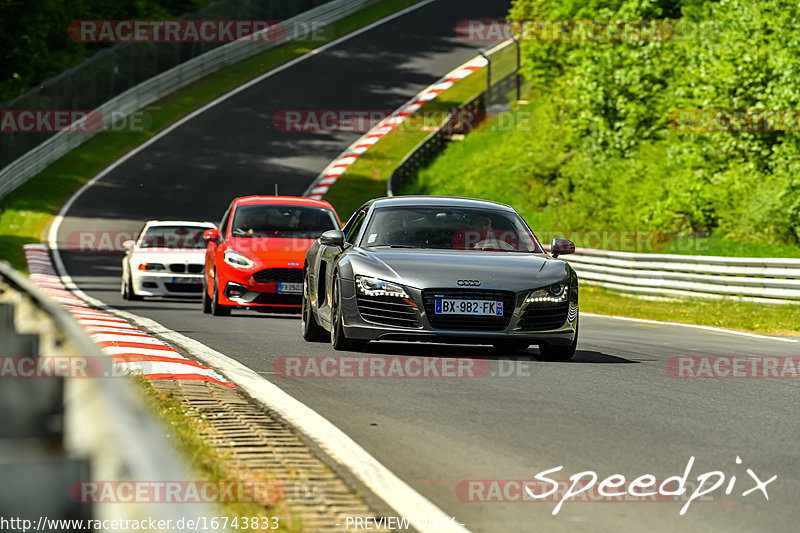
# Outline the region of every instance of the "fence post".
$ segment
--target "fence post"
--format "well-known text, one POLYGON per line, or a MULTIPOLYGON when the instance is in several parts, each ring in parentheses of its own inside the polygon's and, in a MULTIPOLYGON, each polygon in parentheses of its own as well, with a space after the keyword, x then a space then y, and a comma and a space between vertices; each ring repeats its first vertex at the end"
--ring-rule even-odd
POLYGON ((478 53, 487 60, 487 78, 486 101, 486 108, 488 109, 491 104, 491 83, 492 79, 491 72, 491 58, 486 53, 482 50, 478 53))

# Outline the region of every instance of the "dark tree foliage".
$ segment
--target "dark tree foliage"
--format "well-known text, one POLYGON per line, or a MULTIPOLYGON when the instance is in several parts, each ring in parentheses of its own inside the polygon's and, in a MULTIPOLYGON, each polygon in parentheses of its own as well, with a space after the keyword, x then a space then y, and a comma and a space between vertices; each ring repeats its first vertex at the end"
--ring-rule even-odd
POLYGON ((211 0, 61 0, 0 0, 0 49, 2 53, 0 68, 0 102, 7 101, 25 92, 30 88, 74 65, 106 45, 76 43, 68 37, 67 29, 71 21, 86 19, 157 19, 172 18, 200 9, 211 0))
POLYGON ((529 168, 547 168, 546 176, 534 170, 526 180, 546 184, 548 195, 544 211, 556 209, 563 227, 653 228, 687 233, 708 231, 733 239, 791 243, 800 242, 800 124, 784 132, 735 130, 694 133, 677 131, 672 117, 682 110, 768 110, 800 112, 800 5, 794 0, 728 0, 723 2, 688 0, 514 0, 510 19, 662 19, 663 39, 599 42, 527 40, 523 45, 525 75, 538 86, 536 131, 531 133, 526 151, 542 161, 529 161, 529 168), (557 139, 547 136, 558 130, 557 139))

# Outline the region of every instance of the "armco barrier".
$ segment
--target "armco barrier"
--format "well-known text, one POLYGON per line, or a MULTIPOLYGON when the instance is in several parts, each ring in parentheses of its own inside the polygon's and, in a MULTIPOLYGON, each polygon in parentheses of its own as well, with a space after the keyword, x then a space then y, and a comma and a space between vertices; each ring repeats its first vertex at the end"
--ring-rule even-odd
MULTIPOLYGON (((564 257, 577 271, 582 283, 600 286, 632 294, 660 297, 672 297, 731 298, 764 303, 784 304, 789 303, 800 304, 800 259, 719 257, 661 254, 643 254, 578 248, 577 253, 564 257)), ((387 196, 394 196, 421 165, 438 155, 448 142, 452 132, 459 130, 457 112, 451 114, 438 129, 432 132, 399 162, 390 175, 387 185, 387 196)), ((486 90, 460 107, 458 111, 486 110, 486 90)), ((509 91, 518 81, 516 72, 497 81, 496 92, 509 91)))
POLYGON ((661 254, 648 254, 584 249, 578 249, 576 254, 563 256, 577 271, 582 282, 625 292, 652 296, 721 298, 726 297, 764 303, 789 303, 800 304, 800 259, 722 257, 661 254))
MULTIPOLYGON (((81 503, 70 490, 75 482, 91 480, 145 482, 190 480, 163 428, 156 422, 131 384, 123 377, 80 378, 76 377, 12 377, 3 363, 0 379, 0 470, 0 516, 31 520, 34 525, 42 516, 51 519, 136 520, 174 520, 213 516, 212 510, 193 502, 176 505, 138 503, 81 503)), ((44 295, 32 282, 5 263, 0 263, 0 358, 31 358, 46 367, 48 358, 82 357, 102 361, 105 369, 111 370, 111 362, 91 340, 83 329, 67 311, 44 295)))
MULTIPOLYGON (((266 39, 257 41, 234 42, 220 46, 135 86, 96 109, 103 117, 126 116, 151 104, 171 93, 226 66, 243 60, 288 41, 295 35, 304 35, 307 23, 314 22, 321 26, 332 23, 374 3, 379 0, 334 0, 284 21, 287 35, 283 39, 271 42, 266 39)), ((51 137, 0 170, 0 199, 55 161, 93 136, 96 132, 83 133, 64 131, 51 137)))

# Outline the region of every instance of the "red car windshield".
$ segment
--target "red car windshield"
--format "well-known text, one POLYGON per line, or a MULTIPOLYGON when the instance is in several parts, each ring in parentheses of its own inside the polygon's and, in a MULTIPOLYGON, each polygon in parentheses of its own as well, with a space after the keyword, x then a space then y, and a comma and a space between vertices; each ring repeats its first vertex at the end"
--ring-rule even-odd
POLYGON ((236 208, 231 227, 231 234, 235 237, 259 237, 316 239, 325 231, 339 227, 334 213, 329 209, 310 206, 276 205, 244 205, 236 208))

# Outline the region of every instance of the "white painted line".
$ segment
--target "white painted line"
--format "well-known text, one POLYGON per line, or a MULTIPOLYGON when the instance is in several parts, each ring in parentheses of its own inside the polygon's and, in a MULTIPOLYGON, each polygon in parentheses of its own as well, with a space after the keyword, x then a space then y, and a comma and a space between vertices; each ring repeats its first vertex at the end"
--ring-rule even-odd
MULTIPOLYGON (((425 0, 331 42, 270 71, 222 96, 184 117, 132 150, 104 169, 78 190, 62 207, 50 226, 47 239, 52 251, 53 261, 64 285, 85 302, 145 327, 191 353, 207 365, 217 367, 227 378, 305 433, 310 439, 334 460, 346 468, 370 490, 399 514, 416 523, 416 517, 425 517, 431 524, 447 523, 450 532, 465 533, 469 530, 458 524, 452 524, 449 516, 395 475, 334 425, 314 411, 242 364, 194 340, 172 331, 151 320, 111 308, 101 301, 90 297, 81 291, 67 273, 58 248, 58 231, 66 214, 75 202, 85 191, 122 164, 190 120, 238 93, 274 75, 347 40, 431 3, 436 0, 425 0)), ((421 531, 439 531, 432 527, 421 531)), ((85 326, 97 321, 84 321, 85 326)))
POLYGON ((782 342, 796 343, 800 340, 766 335, 746 332, 718 327, 700 325, 688 324, 677 322, 635 318, 612 315, 605 315, 592 313, 580 312, 581 316, 588 316, 643 323, 678 326, 709 331, 720 333, 728 334, 782 342))

